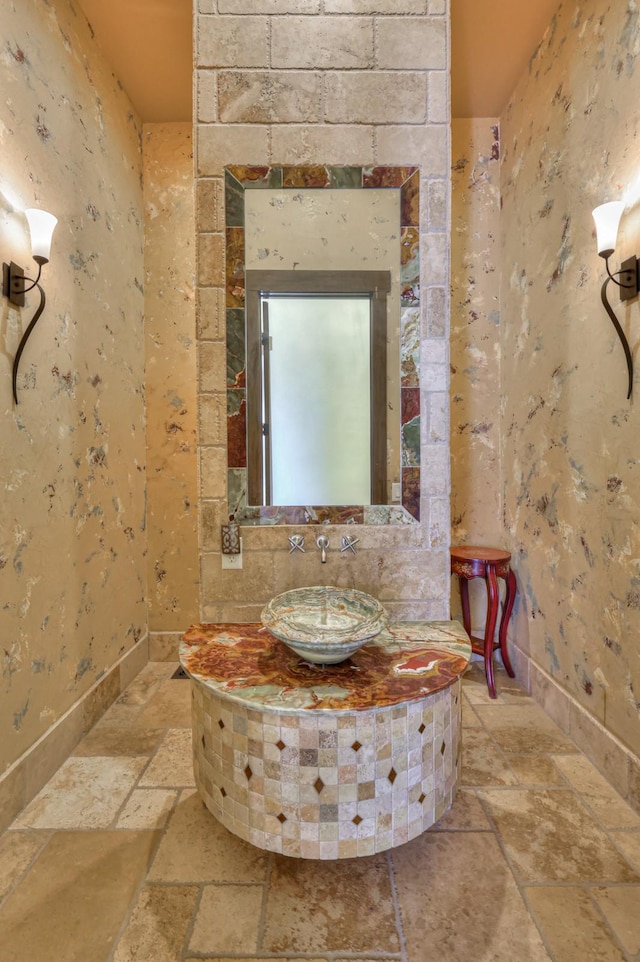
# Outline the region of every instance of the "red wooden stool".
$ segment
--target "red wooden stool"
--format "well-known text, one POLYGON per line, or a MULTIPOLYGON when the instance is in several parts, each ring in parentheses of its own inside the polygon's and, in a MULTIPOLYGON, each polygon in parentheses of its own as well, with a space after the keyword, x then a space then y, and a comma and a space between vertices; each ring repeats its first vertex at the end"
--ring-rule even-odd
POLYGON ((451 573, 458 575, 462 608, 463 625, 470 638, 473 652, 484 656, 485 671, 489 693, 492 698, 496 698, 493 664, 493 651, 499 647, 506 672, 511 677, 515 677, 507 649, 507 629, 514 603, 517 589, 515 576, 510 566, 510 552, 490 547, 464 546, 451 548, 451 573), (487 588, 488 600, 484 639, 471 636, 471 627, 468 588, 468 581, 478 577, 484 578, 487 588), (503 578, 507 586, 498 635, 498 641, 494 643, 494 636, 500 602, 497 578, 503 578))

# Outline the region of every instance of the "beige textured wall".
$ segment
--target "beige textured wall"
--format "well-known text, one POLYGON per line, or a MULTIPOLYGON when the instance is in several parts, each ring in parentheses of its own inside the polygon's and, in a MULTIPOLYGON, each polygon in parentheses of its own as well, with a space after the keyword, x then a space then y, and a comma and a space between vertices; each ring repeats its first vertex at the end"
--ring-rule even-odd
POLYGON ((11 364, 21 335, 38 299, 28 294, 28 308, 19 310, 0 300, 0 369, 2 484, 0 537, 2 670, 0 709, 0 773, 18 758, 146 632, 146 604, 144 500, 145 470, 143 375, 143 259, 140 130, 129 103, 98 51, 85 20, 68 0, 25 0, 3 5, 0 118, 0 231, 3 261, 12 259, 32 272, 23 208, 35 205, 50 209, 58 218, 50 263, 43 271, 48 305, 24 352, 18 381, 19 405, 14 408, 11 397, 11 364))
POLYGON ((500 450, 500 229, 500 157, 499 125, 496 119, 455 119, 452 124, 452 208, 451 281, 452 291, 450 353, 451 359, 451 462, 452 479, 451 506, 453 543, 500 545, 503 541, 502 490, 500 450))
MULTIPOLYGON (((599 203, 622 197, 628 203, 612 268, 640 248, 640 211, 638 207, 638 140, 640 136, 640 103, 637 96, 639 37, 637 4, 589 0, 561 5, 501 121, 502 166, 502 367, 504 460, 508 538, 515 555, 521 602, 517 641, 533 660, 532 684, 544 702, 548 676, 573 698, 574 708, 548 702, 574 736, 598 754, 603 768, 608 770, 606 743, 595 745, 580 710, 584 709, 638 756, 640 752, 640 490, 637 398, 626 401, 626 368, 622 349, 599 300, 605 265, 596 253, 591 209, 599 203)), ((636 354, 640 336, 640 309, 638 299, 622 308, 614 291, 610 294, 636 354)), ((609 771, 618 787, 640 796, 640 764, 629 763, 629 771, 609 771)))
POLYGON ((449 177, 448 6, 445 0, 362 0, 345 11, 344 0, 284 0, 275 5, 267 0, 201 0, 196 24, 199 337, 200 410, 224 411, 225 388, 223 168, 230 164, 421 164, 422 173, 422 249, 421 386, 423 482, 420 525, 361 527, 358 556, 348 559, 337 550, 343 528, 331 526, 329 560, 322 568, 314 542, 317 529, 304 530, 311 548, 305 555, 289 556, 287 537, 292 528, 244 528, 244 570, 221 571, 219 525, 227 516, 225 425, 218 417, 201 436, 200 460, 201 508, 201 616, 207 620, 256 620, 264 602, 276 592, 299 584, 327 583, 352 584, 378 595, 393 616, 448 618, 449 577, 448 278, 449 177))
POLYGON ((149 624, 150 632, 182 631, 198 617, 197 444, 194 181, 191 124, 146 124, 143 133, 145 266, 145 378, 147 417, 147 493, 149 624))

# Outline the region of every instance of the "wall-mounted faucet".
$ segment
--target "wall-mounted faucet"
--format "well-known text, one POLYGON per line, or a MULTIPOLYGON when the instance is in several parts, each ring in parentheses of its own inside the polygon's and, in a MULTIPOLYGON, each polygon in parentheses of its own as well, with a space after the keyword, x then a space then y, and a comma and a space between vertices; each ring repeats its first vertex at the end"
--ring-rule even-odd
POLYGON ((319 535, 316 542, 321 551, 321 563, 326 563, 326 550, 329 545, 329 538, 325 535, 319 535))
POLYGON ((304 553, 304 537, 299 534, 294 534, 288 538, 290 546, 289 554, 295 553, 297 551, 304 553))
POLYGON ((348 535, 344 535, 341 540, 341 552, 343 553, 350 549, 354 555, 356 554, 355 545, 358 544, 360 539, 356 538, 352 538, 348 535))

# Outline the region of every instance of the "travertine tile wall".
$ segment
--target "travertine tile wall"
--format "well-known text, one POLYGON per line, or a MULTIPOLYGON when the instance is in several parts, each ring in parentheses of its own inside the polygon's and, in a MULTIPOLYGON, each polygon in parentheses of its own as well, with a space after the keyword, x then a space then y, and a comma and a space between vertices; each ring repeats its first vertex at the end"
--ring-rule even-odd
POLYGON ((27 294, 27 308, 17 309, 1 300, 0 394, 3 410, 0 426, 3 486, 0 534, 2 672, 0 710, 0 812, 9 818, 55 769, 82 734, 117 695, 146 657, 145 501, 145 434, 143 384, 143 253, 140 128, 125 94, 100 54, 86 20, 69 0, 25 0, 3 5, 0 118, 0 232, 3 260, 12 260, 33 272, 23 209, 42 205, 58 217, 50 262, 42 271, 47 306, 23 353, 18 381, 19 405, 11 400, 11 366, 19 339, 39 300, 27 294), (49 730, 58 734, 48 746, 41 740, 49 730), (21 767, 18 762, 31 749, 31 763, 21 767))
POLYGON ((449 179, 448 6, 444 0, 266 0, 200 0, 196 24, 196 157, 198 254, 198 333, 199 341, 201 617, 206 620, 257 620, 262 605, 273 593, 296 585, 320 582, 354 585, 377 594, 395 617, 449 617, 449 516, 448 335, 449 179), (289 557, 287 536, 292 528, 243 528, 244 570, 221 572, 220 525, 227 517, 226 486, 223 169, 230 164, 260 165, 289 164, 421 165, 423 203, 421 219, 422 278, 421 413, 423 486, 420 525, 361 527, 358 556, 347 559, 337 550, 344 528, 329 528, 331 544, 327 564, 322 566, 314 545, 317 529, 305 532, 310 547, 305 556, 289 557))
MULTIPOLYGON (((515 636, 518 647, 531 657, 531 691, 603 769, 619 791, 640 808, 640 612, 638 584, 640 549, 640 483, 637 454, 638 422, 637 397, 626 401, 626 366, 623 351, 599 299, 605 264, 597 255, 591 209, 606 200, 624 199, 626 208, 612 270, 640 247, 638 156, 640 106, 636 94, 640 45, 637 5, 591 0, 560 6, 501 120, 502 267, 501 340, 506 536, 514 554, 521 598, 515 636)), ((611 298, 636 354, 640 335, 640 308, 637 299, 621 306, 614 291, 611 298)))

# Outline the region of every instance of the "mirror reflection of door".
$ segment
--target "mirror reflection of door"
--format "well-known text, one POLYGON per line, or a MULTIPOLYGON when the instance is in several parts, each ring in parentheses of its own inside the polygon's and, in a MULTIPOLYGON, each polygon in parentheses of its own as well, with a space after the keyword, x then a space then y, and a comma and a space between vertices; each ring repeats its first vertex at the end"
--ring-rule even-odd
POLYGON ((251 503, 283 505, 337 505, 381 503, 386 481, 385 432, 386 338, 386 297, 390 284, 386 272, 248 272, 247 276, 248 408, 249 496, 251 503))

